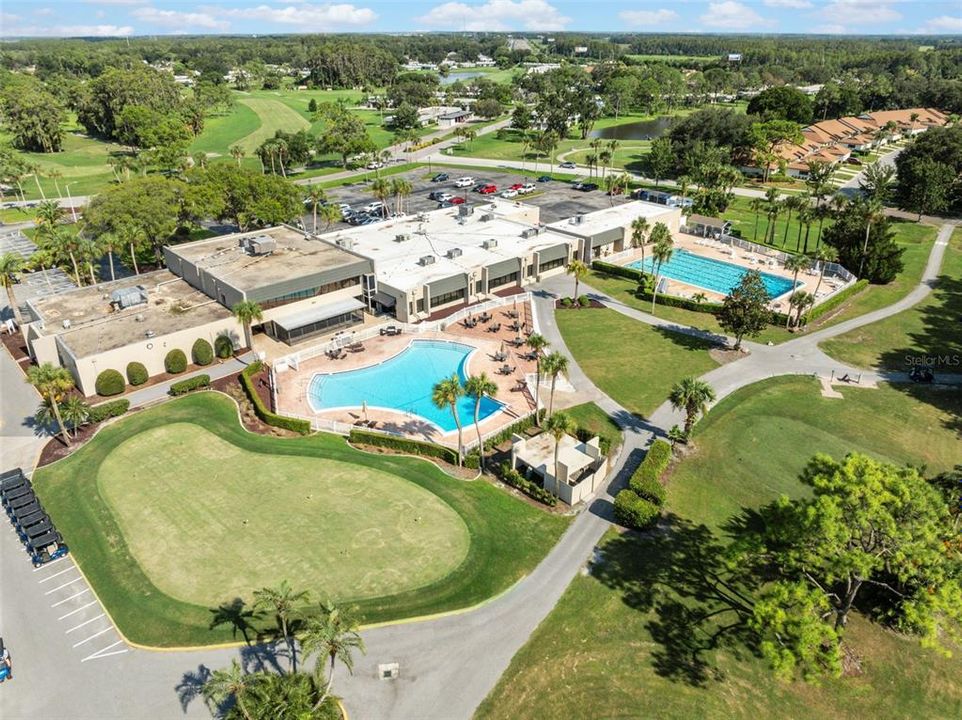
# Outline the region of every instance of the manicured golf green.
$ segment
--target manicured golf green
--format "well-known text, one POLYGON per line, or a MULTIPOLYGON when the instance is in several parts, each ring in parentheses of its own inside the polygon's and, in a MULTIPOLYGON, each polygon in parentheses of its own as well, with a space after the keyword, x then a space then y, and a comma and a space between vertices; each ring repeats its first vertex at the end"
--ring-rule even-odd
POLYGON ((277 130, 282 130, 290 133, 309 128, 310 124, 306 118, 287 105, 275 99, 248 97, 239 99, 239 103, 254 111, 261 122, 257 129, 236 141, 245 152, 252 153, 260 146, 263 141, 274 136, 277 130))
MULTIPOLYGON (((34 485, 78 562, 121 630, 135 642, 159 646, 200 645, 237 639, 228 626, 210 626, 219 606, 239 600, 249 608, 254 590, 286 580, 294 587, 353 606, 365 622, 377 622, 463 608, 492 597, 528 573, 551 548, 571 519, 545 513, 487 483, 456 480, 426 461, 408 457, 369 454, 350 448, 342 437, 321 434, 285 439, 249 433, 240 426, 234 402, 210 391, 175 400, 111 423, 70 457, 35 472, 34 485)), ((270 625, 271 617, 251 620, 255 630, 270 625)))
POLYGON ((470 539, 467 527, 457 513, 432 493, 397 476, 335 460, 306 457, 277 457, 245 450, 193 423, 174 423, 140 433, 118 445, 99 467, 99 489, 115 514, 132 553, 158 589, 184 602, 213 605, 225 597, 244 596, 252 587, 273 586, 288 576, 300 578, 303 585, 322 587, 334 598, 344 601, 376 596, 424 586, 449 574, 465 559, 470 539))
POLYGON ((844 400, 820 398, 817 382, 806 378, 782 378, 751 385, 718 404, 696 428, 697 453, 679 464, 669 481, 668 510, 674 515, 672 531, 645 535, 609 531, 602 544, 603 562, 590 574, 576 577, 557 605, 518 654, 475 716, 476 720, 563 720, 574 717, 755 720, 771 718, 814 720, 850 715, 854 707, 859 718, 911 718, 919 715, 947 720, 962 715, 962 655, 946 658, 920 647, 917 639, 901 635, 853 615, 845 636, 862 663, 862 675, 825 680, 820 685, 779 681, 751 648, 729 633, 714 633, 734 621, 733 613, 723 613, 698 623, 704 609, 728 591, 716 578, 725 574, 718 551, 728 538, 712 528, 744 507, 755 508, 784 493, 797 496, 806 489, 795 479, 806 459, 816 452, 863 451, 898 462, 928 463, 927 475, 958 461, 958 434, 947 422, 962 415, 961 398, 919 388, 843 389, 844 400))

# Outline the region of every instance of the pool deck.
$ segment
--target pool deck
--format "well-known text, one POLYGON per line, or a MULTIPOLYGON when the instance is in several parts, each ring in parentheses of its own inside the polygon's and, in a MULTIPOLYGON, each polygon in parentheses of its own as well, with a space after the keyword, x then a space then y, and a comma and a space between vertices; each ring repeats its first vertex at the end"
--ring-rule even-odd
MULTIPOLYGON (((673 235, 675 250, 682 249, 693 254, 722 261, 748 269, 754 269, 772 275, 792 280, 793 273, 786 271, 782 265, 773 259, 738 248, 731 247, 722 243, 683 233, 678 233, 673 235)), ((724 294, 689 284, 675 279, 665 278, 667 285, 667 294, 679 297, 690 298, 699 293, 704 294, 709 302, 721 302, 726 298, 724 294)), ((815 304, 820 304, 846 286, 840 280, 826 276, 819 289, 815 304)), ((810 271, 798 274, 799 291, 813 292, 818 284, 818 272, 810 271)), ((773 310, 784 312, 788 310, 788 292, 781 296, 773 299, 770 305, 773 310)), ((641 250, 637 249, 620 257, 619 264, 624 265, 641 259, 641 250)), ((649 259, 653 245, 648 244, 645 249, 645 257, 649 259)))
MULTIPOLYGON (((278 411, 283 414, 327 419, 351 425, 364 417, 361 408, 339 409, 317 412, 312 409, 307 398, 308 387, 315 374, 347 371, 378 364, 398 354, 414 340, 443 340, 468 344, 478 349, 469 357, 466 371, 468 375, 486 373, 498 386, 496 400, 507 405, 506 409, 495 413, 480 423, 482 434, 487 434, 511 423, 534 408, 534 400, 526 390, 517 390, 518 383, 526 374, 535 372, 535 362, 521 358, 519 354, 531 351, 526 345, 516 349, 506 343, 519 334, 509 329, 511 306, 492 311, 493 318, 489 323, 468 329, 459 323, 442 331, 394 336, 380 336, 364 341, 364 352, 348 353, 343 359, 333 360, 323 355, 302 362, 298 370, 290 369, 277 375, 278 389, 277 399, 278 411), (502 347, 502 342, 509 359, 499 363, 492 358, 502 347), (505 376, 498 372, 505 363, 515 370, 505 376), (498 333, 490 332, 489 327, 500 322, 502 327, 498 333)), ((369 407, 366 418, 377 422, 376 428, 388 432, 402 434, 413 439, 435 442, 454 447, 457 442, 457 431, 443 432, 436 426, 416 415, 369 407)), ((461 417, 465 442, 477 439, 472 417, 461 417)), ((517 306, 520 320, 529 330, 532 326, 531 308, 525 303, 517 306)))

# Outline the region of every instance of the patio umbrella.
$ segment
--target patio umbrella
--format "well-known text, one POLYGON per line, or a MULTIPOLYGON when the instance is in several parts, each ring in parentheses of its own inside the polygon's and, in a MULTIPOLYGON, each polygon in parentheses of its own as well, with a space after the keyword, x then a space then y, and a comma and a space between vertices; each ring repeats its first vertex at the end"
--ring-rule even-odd
POLYGON ((367 406, 366 400, 362 402, 362 412, 364 417, 364 421, 367 422, 368 421, 367 406))
POLYGON ((505 351, 505 346, 504 341, 502 338, 500 345, 500 354, 502 354, 503 355, 505 351))

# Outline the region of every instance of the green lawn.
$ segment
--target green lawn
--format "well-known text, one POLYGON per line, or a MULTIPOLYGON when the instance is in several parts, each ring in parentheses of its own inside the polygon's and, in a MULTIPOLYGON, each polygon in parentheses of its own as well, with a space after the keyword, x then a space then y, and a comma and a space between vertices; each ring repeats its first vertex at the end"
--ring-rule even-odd
POLYGON ((684 334, 665 331, 634 320, 609 309, 560 310, 556 315, 557 323, 568 348, 581 368, 599 388, 630 411, 646 417, 666 399, 672 385, 683 377, 701 375, 718 365, 708 354, 709 344, 684 334))
POLYGON ((947 359, 934 368, 944 372, 962 372, 962 323, 958 322, 962 314, 962 229, 956 229, 946 250, 937 284, 932 293, 923 301, 909 310, 821 343, 822 349, 839 360, 859 367, 901 370, 908 370, 910 359, 924 356, 947 359))
POLYGON ((573 418, 579 428, 599 437, 602 449, 609 450, 620 444, 621 436, 621 429, 607 413, 594 403, 590 402, 564 409, 564 413, 573 418))
POLYGON ((46 507, 70 545, 72 553, 122 631, 134 642, 158 646, 201 645, 232 640, 230 627, 210 627, 213 609, 238 597, 249 603, 254 588, 286 578, 295 586, 354 603, 365 623, 378 622, 467 607, 501 592, 530 571, 556 542, 570 520, 539 511, 486 483, 453 480, 432 464, 415 458, 367 454, 350 448, 341 437, 319 434, 290 440, 250 434, 239 425, 235 403, 217 393, 201 393, 145 410, 104 428, 91 442, 66 459, 37 471, 33 481, 46 507))
MULTIPOLYGON (((798 496, 805 490, 795 478, 804 461, 816 451, 842 452, 857 449, 898 461, 927 462, 932 473, 958 460, 958 437, 943 426, 944 414, 898 390, 843 389, 845 400, 821 399, 816 382, 797 378, 772 380, 742 390, 720 403, 696 429, 697 454, 681 462, 669 481, 669 508, 675 515, 671 531, 650 536, 610 531, 603 540, 603 562, 589 574, 576 577, 558 604, 514 659, 499 683, 479 709, 475 720, 566 720, 573 717, 750 720, 773 718, 811 720, 847 716, 863 718, 926 718, 946 720, 962 717, 962 656, 947 659, 919 647, 917 640, 892 633, 855 614, 847 630, 847 638, 861 658, 863 674, 814 684, 779 681, 739 638, 722 634, 717 647, 710 645, 713 632, 733 619, 728 613, 699 625, 694 614, 718 597, 714 574, 725 575, 718 556, 724 540, 711 529, 743 507, 758 507, 783 492, 798 496)), ((935 391, 910 390, 924 400, 935 391)), ((956 396, 955 418, 962 408, 956 396)))

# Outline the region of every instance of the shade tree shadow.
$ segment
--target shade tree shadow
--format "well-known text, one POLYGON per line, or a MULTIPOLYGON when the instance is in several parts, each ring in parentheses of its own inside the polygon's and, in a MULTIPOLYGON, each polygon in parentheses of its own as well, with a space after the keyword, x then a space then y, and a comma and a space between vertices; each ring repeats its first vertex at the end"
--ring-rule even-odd
MULTIPOLYGON (((174 687, 183 712, 186 713, 190 704, 198 698, 203 697, 203 688, 210 678, 212 674, 211 670, 205 664, 199 664, 197 669, 185 672, 182 677, 180 682, 174 687)), ((220 712, 224 708, 218 708, 220 712)))
POLYGON ((211 608, 210 612, 212 616, 209 625, 209 630, 228 625, 232 628, 232 637, 236 640, 239 632, 248 646, 252 643, 250 637, 252 633, 256 636, 257 632, 253 625, 254 621, 260 617, 259 613, 247 608, 246 603, 242 598, 236 597, 232 601, 224 603, 216 608, 211 608))

